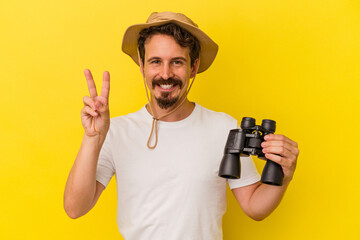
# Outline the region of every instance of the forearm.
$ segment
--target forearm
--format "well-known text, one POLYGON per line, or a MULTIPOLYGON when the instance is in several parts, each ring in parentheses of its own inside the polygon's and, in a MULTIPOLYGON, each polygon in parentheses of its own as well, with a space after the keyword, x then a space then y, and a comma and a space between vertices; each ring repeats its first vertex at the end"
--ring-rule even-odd
POLYGON ((232 190, 243 211, 250 217, 256 220, 262 220, 272 213, 282 200, 287 188, 293 177, 297 162, 297 158, 299 154, 299 151, 297 143, 282 135, 270 134, 265 136, 266 141, 261 144, 266 158, 281 165, 284 175, 282 186, 272 186, 258 182, 247 186, 236 188, 232 190))
POLYGON ((256 189, 251 196, 248 202, 246 212, 249 216, 255 220, 262 220, 271 214, 276 208, 280 203, 284 195, 289 184, 289 182, 284 182, 283 186, 274 186, 266 184, 260 183, 259 184, 256 189))
POLYGON ((83 215, 91 209, 93 203, 96 190, 96 173, 97 163, 99 155, 104 139, 100 137, 89 137, 85 134, 79 151, 69 175, 66 185, 64 195, 64 207, 69 216, 75 218, 83 215))

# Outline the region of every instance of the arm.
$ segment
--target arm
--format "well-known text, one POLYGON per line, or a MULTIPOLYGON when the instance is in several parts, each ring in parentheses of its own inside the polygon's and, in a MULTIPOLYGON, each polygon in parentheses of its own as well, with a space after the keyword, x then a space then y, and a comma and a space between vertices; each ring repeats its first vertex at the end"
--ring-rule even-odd
POLYGON ((234 189, 232 191, 244 212, 250 217, 258 221, 262 220, 272 213, 280 203, 284 195, 289 184, 293 177, 296 166, 298 154, 299 154, 297 143, 282 135, 271 134, 266 136, 265 141, 262 145, 266 158, 275 162, 281 165, 284 173, 284 180, 282 186, 274 186, 260 183, 260 182, 247 186, 234 189))
POLYGON ((108 102, 109 90, 109 82, 110 78, 108 72, 104 72, 103 86, 102 89, 101 96, 97 96, 95 84, 89 70, 85 70, 85 74, 89 88, 90 96, 84 97, 84 107, 81 112, 82 124, 85 130, 85 132, 81 146, 69 175, 64 192, 64 208, 69 217, 73 218, 77 218, 87 213, 96 203, 102 192, 105 188, 102 184, 96 181, 96 171, 99 154, 109 128, 110 123, 108 102))
POLYGON ((84 135, 81 147, 76 158, 67 180, 64 195, 64 208, 69 217, 73 218, 77 218, 87 213, 95 204, 105 188, 103 185, 96 181, 96 171, 98 158, 102 143, 98 139, 94 139, 84 135))

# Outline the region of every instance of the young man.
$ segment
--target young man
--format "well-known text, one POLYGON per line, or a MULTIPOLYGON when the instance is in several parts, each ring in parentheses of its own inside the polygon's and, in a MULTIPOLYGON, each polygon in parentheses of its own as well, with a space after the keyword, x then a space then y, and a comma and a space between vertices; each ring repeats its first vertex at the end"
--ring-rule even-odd
MULTIPOLYGON (((118 196, 118 214, 117 219, 119 230, 125 239, 210 239, 222 239, 222 217, 226 208, 226 180, 217 176, 229 130, 237 127, 237 121, 226 114, 214 112, 188 100, 187 94, 191 86, 190 80, 195 78, 196 74, 206 70, 212 64, 217 52, 217 45, 188 18, 181 14, 165 12, 152 14, 146 23, 131 26, 124 35, 123 49, 140 67, 144 81, 150 92, 149 103, 137 112, 114 118, 110 122, 108 102, 110 85, 108 72, 104 73, 101 93, 98 97, 95 85, 89 70, 85 70, 90 96, 84 97, 84 107, 82 111, 82 123, 85 130, 82 144, 68 178, 64 196, 64 206, 67 213, 71 218, 77 218, 87 213, 94 205, 114 174, 116 175, 118 196)), ((284 184, 280 186, 272 186, 260 183, 260 178, 250 157, 241 158, 241 178, 237 180, 228 180, 230 187, 243 210, 247 215, 256 220, 262 220, 276 208, 293 176, 299 151, 295 142, 282 135, 271 134, 262 145, 267 158, 281 164, 284 174, 284 184)))

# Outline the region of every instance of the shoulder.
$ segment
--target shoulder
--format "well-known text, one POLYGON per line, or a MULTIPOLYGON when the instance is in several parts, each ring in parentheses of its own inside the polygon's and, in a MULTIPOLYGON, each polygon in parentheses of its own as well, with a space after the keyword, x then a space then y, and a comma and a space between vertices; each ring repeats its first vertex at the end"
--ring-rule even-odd
POLYGON ((237 127, 238 124, 236 119, 231 116, 228 114, 227 113, 214 111, 201 106, 202 105, 197 104, 197 107, 200 114, 201 118, 207 121, 213 122, 219 124, 223 124, 227 126, 231 126, 233 128, 237 127))

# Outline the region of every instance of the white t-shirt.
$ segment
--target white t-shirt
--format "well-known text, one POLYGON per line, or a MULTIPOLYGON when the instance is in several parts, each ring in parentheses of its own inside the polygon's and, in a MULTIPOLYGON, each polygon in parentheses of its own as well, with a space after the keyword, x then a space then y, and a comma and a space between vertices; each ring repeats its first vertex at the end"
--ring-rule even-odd
MULTIPOLYGON (((100 154, 97 170, 97 180, 106 187, 112 176, 116 173, 118 206, 117 213, 117 221, 119 230, 125 240, 147 240, 152 239, 163 240, 218 240, 222 239, 222 218, 226 208, 226 179, 218 177, 218 172, 229 130, 237 127, 237 121, 229 115, 208 110, 196 104, 194 110, 186 119, 175 122, 158 121, 158 143, 156 148, 151 150, 146 146, 152 123, 152 117, 144 106, 140 111, 112 119, 109 131, 100 154)), ((251 157, 241 157, 241 178, 237 180, 228 180, 230 188, 235 188, 253 184, 261 179, 255 167, 251 157)))

